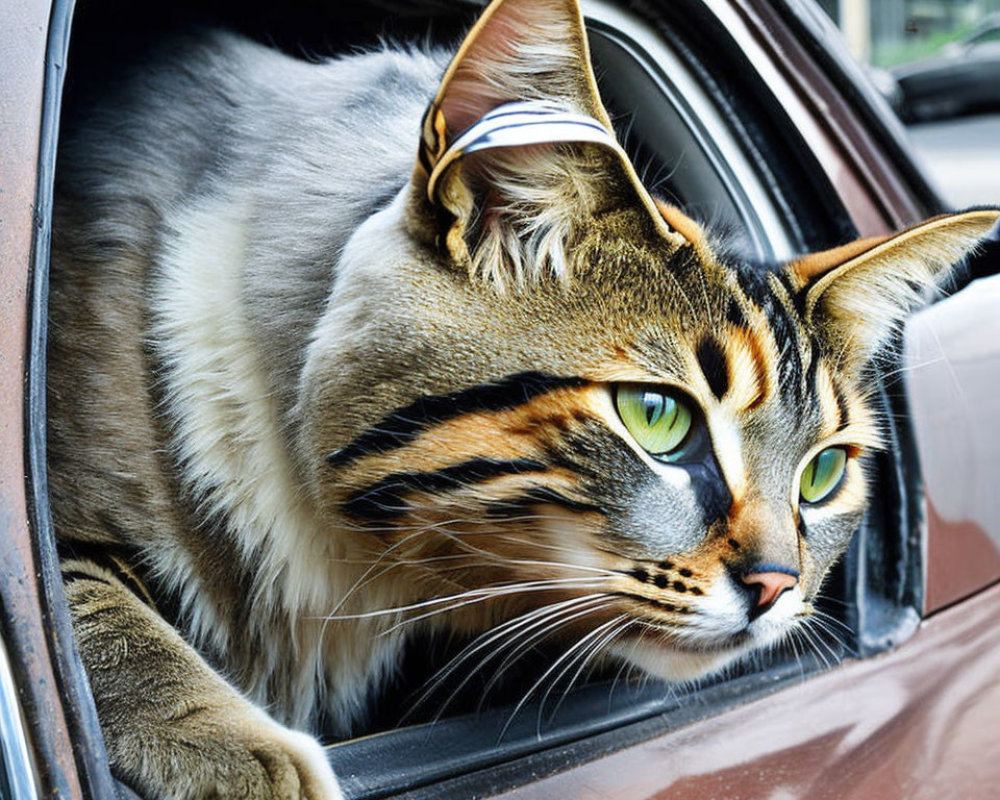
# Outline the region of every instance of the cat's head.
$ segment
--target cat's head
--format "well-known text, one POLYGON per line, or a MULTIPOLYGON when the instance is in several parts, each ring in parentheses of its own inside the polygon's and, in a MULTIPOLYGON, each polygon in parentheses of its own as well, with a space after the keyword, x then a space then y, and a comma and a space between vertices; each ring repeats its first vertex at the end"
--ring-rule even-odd
POLYGON ((846 547, 867 506, 866 463, 881 441, 866 371, 925 287, 939 282, 999 217, 993 209, 940 217, 892 237, 864 240, 768 270, 719 255, 697 222, 649 197, 614 138, 594 81, 579 11, 574 0, 507 0, 490 5, 455 57, 424 119, 414 177, 392 207, 370 219, 347 245, 327 313, 313 341, 304 390, 305 438, 323 511, 370 546, 377 576, 422 605, 411 613, 433 624, 471 632, 493 629, 494 646, 514 647, 549 634, 566 637, 581 658, 612 652, 664 678, 688 679, 780 639, 808 615, 826 572, 846 547))

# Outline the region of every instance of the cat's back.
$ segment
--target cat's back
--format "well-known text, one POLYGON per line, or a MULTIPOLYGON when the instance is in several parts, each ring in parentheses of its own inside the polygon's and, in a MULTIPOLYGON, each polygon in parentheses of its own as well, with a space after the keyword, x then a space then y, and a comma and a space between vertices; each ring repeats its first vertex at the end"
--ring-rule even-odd
MULTIPOLYGON (((161 45, 70 116, 60 148, 53 229, 49 351, 50 469, 57 526, 77 538, 107 539, 109 530, 147 530, 149 539, 175 542, 177 531, 186 528, 170 421, 162 408, 172 389, 169 383, 170 332, 157 325, 162 289, 196 279, 217 292, 228 280, 212 248, 222 239, 230 243, 233 296, 224 300, 242 316, 246 344, 275 396, 288 397, 309 331, 330 287, 339 253, 353 230, 401 189, 411 173, 419 120, 445 65, 441 56, 392 47, 318 63, 294 58, 231 33, 208 30, 183 35, 161 45), (176 253, 186 248, 197 256, 178 267, 176 253), (194 230, 209 247, 191 244, 194 230)), ((194 298, 202 289, 195 284, 178 288, 194 298)))
MULTIPOLYGON (((76 108, 62 137, 56 200, 144 204, 162 216, 202 194, 249 192, 261 203, 279 198, 290 190, 319 193, 326 201, 359 202, 363 207, 374 194, 381 197, 405 183, 414 160, 414 133, 446 62, 441 54, 390 46, 320 62, 301 60, 230 32, 210 29, 179 35, 161 44, 76 108)), ((106 205, 90 216, 96 221, 115 215, 116 208, 106 205)))

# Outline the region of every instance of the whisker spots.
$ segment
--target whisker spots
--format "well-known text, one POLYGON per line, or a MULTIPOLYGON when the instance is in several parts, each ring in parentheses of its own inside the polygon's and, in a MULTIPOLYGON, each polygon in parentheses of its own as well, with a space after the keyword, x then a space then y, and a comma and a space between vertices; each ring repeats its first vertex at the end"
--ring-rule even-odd
POLYGON ((628 577, 645 586, 673 596, 668 600, 663 597, 644 593, 624 592, 620 594, 643 603, 656 606, 660 610, 682 614, 690 613, 693 609, 688 605, 681 603, 676 595, 701 596, 705 595, 705 590, 696 584, 697 578, 693 570, 686 567, 677 568, 673 561, 666 560, 658 562, 656 566, 660 571, 652 570, 644 566, 638 566, 630 570, 618 573, 628 577))
POLYGON ((648 571, 641 568, 639 568, 627 573, 632 577, 642 583, 650 583, 651 577, 648 571))

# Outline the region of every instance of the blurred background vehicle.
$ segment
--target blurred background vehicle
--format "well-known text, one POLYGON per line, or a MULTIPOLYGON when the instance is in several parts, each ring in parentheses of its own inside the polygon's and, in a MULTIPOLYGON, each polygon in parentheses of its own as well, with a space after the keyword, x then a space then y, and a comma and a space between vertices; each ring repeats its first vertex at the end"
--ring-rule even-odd
POLYGON ((906 123, 926 122, 973 114, 1000 113, 1000 14, 993 14, 986 18, 971 33, 943 46, 938 55, 904 63, 893 68, 891 73, 900 88, 899 114, 906 123))
POLYGON ((956 208, 1000 202, 1000 0, 823 0, 822 6, 842 30, 853 54, 871 69, 876 84, 907 126, 912 145, 946 199, 956 208))

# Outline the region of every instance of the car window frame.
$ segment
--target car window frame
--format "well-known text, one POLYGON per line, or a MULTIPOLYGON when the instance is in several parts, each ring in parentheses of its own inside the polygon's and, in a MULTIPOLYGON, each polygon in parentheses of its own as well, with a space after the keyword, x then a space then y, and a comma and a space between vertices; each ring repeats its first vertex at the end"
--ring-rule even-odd
MULTIPOLYGON (((45 641, 61 710, 61 719, 27 718, 28 740, 37 769, 45 778, 39 788, 72 796, 78 792, 89 799, 124 797, 120 783, 112 776, 88 680, 76 649, 70 616, 63 589, 48 498, 45 401, 48 282, 55 167, 64 80, 75 7, 75 0, 50 0, 46 36, 34 208, 35 223, 28 277, 28 302, 24 392, 24 464, 28 530, 36 571, 39 611, 45 624, 33 634, 45 641), (57 735, 68 735, 68 745, 64 751, 58 742, 39 734, 41 728, 64 726, 57 735)), ((34 680, 45 681, 43 676, 28 675, 34 680)))

